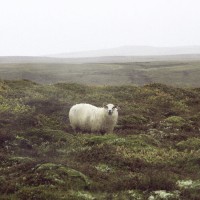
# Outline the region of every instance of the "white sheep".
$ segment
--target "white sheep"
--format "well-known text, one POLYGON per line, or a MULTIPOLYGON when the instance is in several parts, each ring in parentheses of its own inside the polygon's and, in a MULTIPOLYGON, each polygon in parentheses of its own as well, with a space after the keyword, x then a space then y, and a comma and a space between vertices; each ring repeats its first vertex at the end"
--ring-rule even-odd
POLYGON ((112 133, 115 125, 117 124, 118 116, 118 107, 113 105, 114 104, 109 104, 105 106, 101 107, 97 107, 90 104, 80 103, 82 104, 77 104, 71 107, 70 111, 69 112, 69 117, 70 123, 72 127, 75 132, 79 130, 81 131, 88 132, 89 132, 112 133))

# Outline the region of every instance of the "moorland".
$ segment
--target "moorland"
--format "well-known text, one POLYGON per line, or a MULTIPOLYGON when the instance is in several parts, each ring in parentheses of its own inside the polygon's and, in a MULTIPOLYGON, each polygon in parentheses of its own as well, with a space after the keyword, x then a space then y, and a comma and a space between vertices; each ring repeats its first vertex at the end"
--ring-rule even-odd
MULTIPOLYGON (((127 70, 139 71, 138 73, 148 73, 157 77, 156 81, 161 82, 161 73, 164 82, 168 82, 173 79, 179 84, 178 76, 190 77, 190 73, 194 73, 192 77, 184 81, 185 84, 191 81, 190 86, 199 86, 197 78, 198 72, 198 63, 194 62, 190 69, 186 63, 172 67, 165 63, 162 68, 157 64, 136 63, 134 70, 131 63, 123 64, 127 72, 122 71, 121 64, 99 64, 98 67, 103 68, 102 75, 106 80, 114 80, 117 73, 119 84, 123 73, 130 78, 126 85, 115 84, 111 85, 90 84, 66 83, 68 79, 64 76, 61 83, 41 84, 42 80, 55 80, 50 78, 57 77, 55 66, 48 66, 48 76, 43 74, 41 65, 38 66, 39 72, 30 68, 21 64, 14 74, 11 66, 6 68, 9 72, 3 72, 1 67, 1 78, 17 79, 26 78, 27 73, 35 82, 28 80, 0 80, 0 199, 9 200, 57 200, 66 199, 70 200, 107 199, 121 200, 136 199, 168 199, 199 200, 200 187, 200 89, 196 87, 177 87, 159 83, 151 83, 147 84, 139 79, 140 87, 132 84, 137 78, 127 70), (69 124, 68 113, 71 106, 82 101, 99 106, 106 102, 120 105, 118 124, 113 133, 102 135, 94 133, 80 133, 74 134, 69 124), (165 75, 166 70, 173 70, 175 78, 165 75), (112 71, 114 77, 105 78, 108 71, 112 71), (186 72, 176 73, 180 68, 184 68, 186 72), (20 68, 26 71, 17 77, 17 73, 21 73, 20 68)), ((91 65, 85 66, 89 71, 85 70, 85 76, 89 77, 89 73, 91 65)), ((80 66, 74 66, 74 70, 80 71, 80 66)), ((64 68, 59 77, 66 75, 64 68)), ((95 67, 92 74, 95 74, 95 67)))
POLYGON ((15 80, 27 79, 37 83, 46 84, 54 84, 60 82, 73 83, 77 83, 89 85, 143 85, 157 82, 178 87, 200 87, 200 59, 199 55, 178 55, 180 56, 134 57, 111 57, 89 58, 65 58, 31 57, 0 57, 0 79, 15 80))

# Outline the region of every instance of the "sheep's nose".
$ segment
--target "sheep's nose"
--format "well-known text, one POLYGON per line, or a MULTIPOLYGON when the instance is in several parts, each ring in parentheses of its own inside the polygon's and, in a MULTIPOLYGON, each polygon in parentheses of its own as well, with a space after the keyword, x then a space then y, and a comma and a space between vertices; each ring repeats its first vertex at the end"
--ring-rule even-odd
POLYGON ((111 109, 110 111, 109 109, 108 114, 111 115, 112 113, 111 109))

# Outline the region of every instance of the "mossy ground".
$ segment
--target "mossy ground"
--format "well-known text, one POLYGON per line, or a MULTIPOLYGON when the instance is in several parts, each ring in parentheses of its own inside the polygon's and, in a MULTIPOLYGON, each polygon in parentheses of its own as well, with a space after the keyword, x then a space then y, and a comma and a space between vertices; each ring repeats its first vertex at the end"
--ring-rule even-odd
POLYGON ((69 84, 61 83, 53 85, 41 85, 25 80, 19 81, 0 81, 0 187, 0 199, 84 199, 146 199, 154 195, 156 199, 163 199, 154 191, 165 191, 169 193, 168 199, 199 199, 200 193, 200 186, 179 188, 178 181, 191 180, 197 183, 200 179, 200 89, 185 89, 175 88, 159 84, 152 84, 141 87, 129 86, 106 86, 98 87, 75 84, 69 84), (102 135, 85 133, 74 134, 69 124, 68 113, 71 106, 81 102, 90 103, 99 106, 106 102, 120 105, 118 125, 113 134, 102 135), (172 197, 173 193, 177 195, 172 197))

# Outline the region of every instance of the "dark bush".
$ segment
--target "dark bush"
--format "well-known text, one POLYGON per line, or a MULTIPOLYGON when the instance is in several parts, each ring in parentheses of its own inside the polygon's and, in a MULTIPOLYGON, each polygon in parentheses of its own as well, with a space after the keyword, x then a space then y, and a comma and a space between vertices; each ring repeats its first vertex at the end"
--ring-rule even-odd
POLYGON ((44 187, 38 186, 40 187, 25 187, 18 191, 16 195, 20 200, 56 200, 60 199, 55 193, 55 192, 50 189, 44 187))
POLYGON ((6 130, 2 130, 4 129, 0 130, 0 145, 1 147, 5 145, 6 144, 10 143, 11 141, 15 139, 15 138, 14 134, 6 130))

